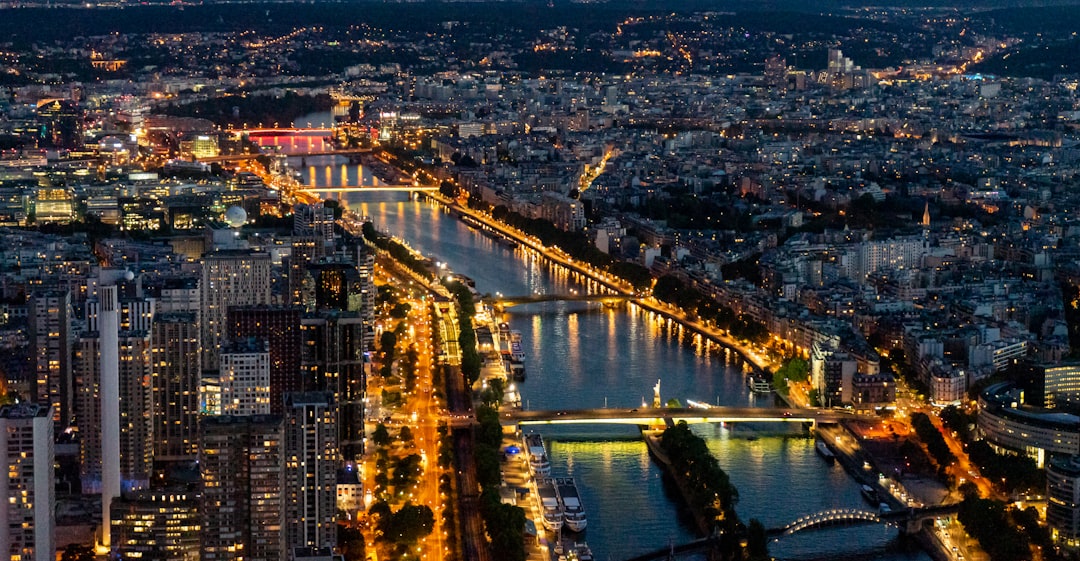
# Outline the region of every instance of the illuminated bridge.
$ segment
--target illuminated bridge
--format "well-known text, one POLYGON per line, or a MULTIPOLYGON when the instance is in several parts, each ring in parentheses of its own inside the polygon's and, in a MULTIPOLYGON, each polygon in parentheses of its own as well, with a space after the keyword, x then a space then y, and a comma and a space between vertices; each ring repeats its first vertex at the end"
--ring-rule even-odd
POLYGON ((280 154, 272 152, 262 152, 247 154, 232 154, 198 158, 198 162, 209 163, 232 162, 250 160, 256 159, 261 156, 267 156, 282 155, 292 157, 338 156, 350 156, 360 154, 371 153, 371 148, 333 149, 326 149, 314 148, 316 149, 281 152, 280 154))
POLYGON ((569 301, 598 302, 610 305, 635 299, 633 295, 613 294, 536 294, 538 295, 522 296, 500 297, 493 301, 493 305, 498 311, 509 307, 528 304, 546 302, 569 301))
MULTIPOLYGON (((791 535, 798 532, 839 525, 870 524, 884 524, 898 527, 902 533, 909 534, 917 532, 926 520, 957 513, 959 503, 918 508, 911 508, 885 513, 880 513, 858 509, 831 509, 801 517, 786 526, 767 530, 768 535, 776 537, 791 535)), ((625 561, 663 561, 671 558, 675 554, 703 551, 719 545, 724 536, 715 535, 678 545, 673 545, 637 556, 625 561)))
POLYGON ((323 192, 352 193, 369 192, 373 193, 380 192, 398 192, 437 191, 438 186, 430 186, 407 184, 382 184, 375 186, 303 186, 298 190, 308 192, 323 192))
POLYGON ((246 134, 250 136, 268 136, 305 135, 319 135, 332 134, 335 130, 331 128, 307 127, 309 128, 283 127, 272 127, 270 128, 244 129, 240 130, 233 130, 227 131, 236 136, 246 134))
POLYGON ((825 526, 870 523, 889 523, 882 519, 879 513, 865 510, 850 509, 831 509, 802 517, 781 528, 770 529, 769 534, 790 535, 800 531, 825 526))
POLYGON ((791 408, 720 407, 700 408, 666 408, 640 407, 636 408, 610 408, 552 411, 513 411, 504 413, 503 420, 524 425, 551 424, 620 424, 645 425, 684 421, 689 424, 702 423, 752 422, 790 422, 835 423, 846 420, 871 420, 875 417, 856 415, 843 411, 791 408))

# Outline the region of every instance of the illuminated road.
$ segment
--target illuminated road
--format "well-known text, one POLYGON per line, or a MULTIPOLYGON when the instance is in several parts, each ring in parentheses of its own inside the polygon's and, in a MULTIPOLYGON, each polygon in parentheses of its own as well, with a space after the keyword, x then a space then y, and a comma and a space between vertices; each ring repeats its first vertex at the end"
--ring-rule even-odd
POLYGON ((413 420, 412 425, 417 444, 423 460, 424 471, 419 487, 418 502, 430 506, 436 522, 433 534, 424 540, 424 559, 442 560, 447 552, 441 527, 442 515, 442 501, 439 489, 441 471, 438 467, 439 443, 437 427, 440 416, 440 405, 433 394, 433 362, 431 338, 431 310, 421 301, 412 299, 409 303, 412 307, 408 319, 411 326, 410 333, 418 354, 417 382, 415 391, 408 401, 413 420))

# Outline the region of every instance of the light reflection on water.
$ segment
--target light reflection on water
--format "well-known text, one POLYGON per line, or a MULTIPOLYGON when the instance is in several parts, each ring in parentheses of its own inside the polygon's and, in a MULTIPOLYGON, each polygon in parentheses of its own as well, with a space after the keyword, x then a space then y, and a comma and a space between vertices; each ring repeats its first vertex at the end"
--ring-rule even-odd
MULTIPOLYGON (((554 302, 509 308, 504 317, 522 335, 526 353, 527 380, 518 385, 527 408, 552 410, 595 407, 635 407, 651 399, 653 384, 661 378, 663 397, 732 405, 773 406, 772 398, 749 394, 737 355, 700 337, 685 332, 679 325, 631 305, 614 310, 582 302, 554 302)), ((549 443, 555 473, 576 476, 590 523, 585 537, 600 560, 619 560, 694 538, 693 531, 678 518, 682 503, 669 491, 634 427, 579 426, 538 428, 549 443)), ((732 427, 696 426, 741 494, 737 510, 744 521, 756 516, 768 526, 781 526, 802 515, 837 506, 867 508, 856 485, 839 467, 826 465, 815 453, 812 441, 804 436, 775 436, 776 426, 761 425, 732 427)), ((360 214, 372 216, 377 228, 407 240, 411 246, 475 280, 478 291, 514 296, 542 293, 568 293, 571 288, 582 290, 576 274, 553 268, 525 249, 507 249, 431 205, 382 195, 383 202, 362 202, 350 193, 350 207, 360 214)), ((771 552, 782 559, 828 555, 839 561, 846 553, 875 552, 891 545, 897 532, 881 525, 813 531, 773 543, 771 552)), ((929 556, 886 552, 871 557, 885 561, 928 560, 929 556)))

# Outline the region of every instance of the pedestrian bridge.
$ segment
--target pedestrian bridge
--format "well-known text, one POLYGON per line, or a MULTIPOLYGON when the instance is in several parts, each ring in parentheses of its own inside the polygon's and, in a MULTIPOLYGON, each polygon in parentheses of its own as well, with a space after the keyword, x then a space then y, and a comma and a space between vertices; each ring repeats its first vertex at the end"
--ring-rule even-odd
MULTIPOLYGON (((839 525, 870 524, 880 523, 897 527, 901 532, 909 534, 918 531, 925 520, 956 513, 959 503, 917 508, 900 509, 896 511, 881 513, 854 508, 830 509, 804 516, 782 527, 768 529, 767 534, 776 538, 791 535, 798 532, 839 525)), ((715 535, 682 544, 673 545, 630 558, 625 561, 663 561, 671 559, 677 554, 703 551, 719 545, 724 536, 715 535)))
POLYGON ((640 425, 673 424, 683 420, 689 424, 703 423, 750 422, 788 422, 835 423, 847 420, 872 420, 876 417, 857 415, 842 411, 794 408, 736 407, 684 408, 657 408, 644 406, 637 408, 610 408, 542 411, 512 411, 503 413, 503 420, 524 425, 561 424, 621 424, 640 425))
POLYGON ((833 525, 846 525, 870 523, 880 523, 897 527, 904 533, 910 534, 918 531, 924 521, 957 513, 959 503, 913 508, 901 508, 897 510, 882 513, 853 508, 842 508, 830 509, 801 517, 785 526, 768 530, 768 535, 785 536, 806 530, 833 525))
POLYGON ((801 531, 825 526, 870 523, 894 523, 882 519, 880 513, 864 510, 849 508, 845 509, 830 509, 801 517, 785 526, 780 528, 769 529, 768 533, 772 535, 790 535, 801 531))

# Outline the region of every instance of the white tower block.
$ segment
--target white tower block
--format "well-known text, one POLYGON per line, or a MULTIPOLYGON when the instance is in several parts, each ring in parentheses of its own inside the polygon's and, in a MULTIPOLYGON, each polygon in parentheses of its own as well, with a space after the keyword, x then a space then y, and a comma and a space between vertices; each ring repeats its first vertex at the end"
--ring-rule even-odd
POLYGON ((111 519, 110 510, 112 500, 120 496, 121 484, 120 461, 119 362, 119 308, 117 282, 121 279, 133 280, 134 274, 126 270, 102 269, 99 274, 98 296, 100 304, 98 322, 100 349, 101 400, 102 490, 102 532, 101 547, 107 551, 111 546, 111 519))

